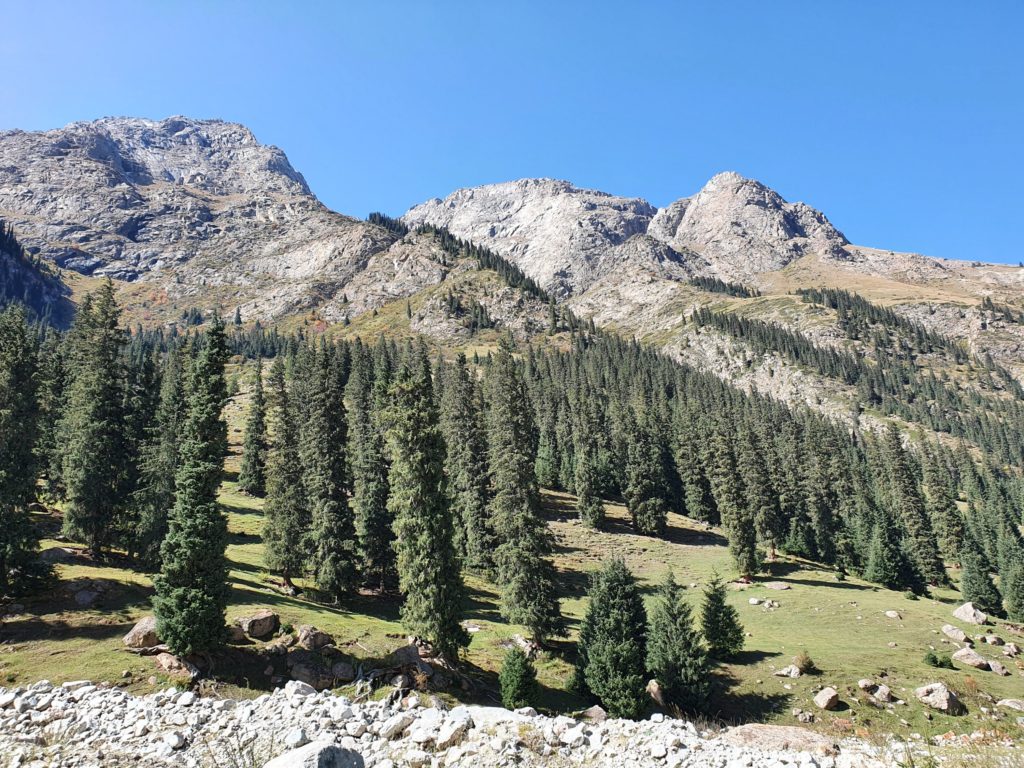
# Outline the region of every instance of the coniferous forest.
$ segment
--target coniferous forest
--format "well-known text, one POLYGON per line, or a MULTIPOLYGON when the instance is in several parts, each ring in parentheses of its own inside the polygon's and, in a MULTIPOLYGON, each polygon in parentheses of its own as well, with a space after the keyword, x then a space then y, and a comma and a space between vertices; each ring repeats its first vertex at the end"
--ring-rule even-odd
MULTIPOLYGON (((331 341, 322 336, 225 326, 218 316, 182 332, 125 330, 110 281, 82 301, 70 330, 61 332, 12 305, 0 315, 0 434, 5 435, 0 471, 0 583, 7 594, 31 591, 44 582, 31 513, 38 501, 62 505, 64 534, 87 545, 96 558, 120 551, 153 576, 159 636, 178 654, 204 653, 224 644, 227 595, 226 523, 216 499, 227 445, 224 417, 229 359, 250 377, 239 484, 245 492, 264 498, 264 565, 288 591, 306 579, 324 604, 343 605, 364 589, 398 600, 402 625, 454 662, 469 639, 460 621, 467 573, 491 580, 500 592, 500 613, 542 645, 567 634, 540 489, 572 493, 581 525, 605 527, 604 500, 624 502, 637 535, 663 537, 669 516, 681 515, 724 530, 737 575, 753 578, 781 553, 813 561, 886 587, 918 594, 948 583, 946 565, 962 565, 964 596, 996 615, 1024 621, 1024 547, 1018 526, 1023 487, 1019 475, 1000 460, 1020 453, 1019 403, 978 418, 969 406, 945 423, 953 440, 907 444, 900 431, 868 432, 732 387, 637 343, 592 330, 574 330, 563 348, 537 348, 505 337, 487 357, 441 356, 421 341, 331 341)), ((701 629, 670 577, 659 592, 648 634, 621 631, 647 621, 635 580, 621 560, 611 560, 593 579, 589 612, 579 634, 575 688, 624 717, 639 713, 648 672, 657 673, 665 697, 684 710, 699 709, 707 696, 705 673, 711 660, 732 657, 743 645, 742 630, 719 581, 707 589, 701 629)), ((867 375, 888 411, 926 417, 898 397, 922 379, 890 372, 904 357, 887 351, 879 370, 837 353, 823 353, 776 327, 705 312, 695 318, 819 367, 843 369, 854 384, 867 375)), ((866 334, 879 319, 848 297, 807 294, 807 300, 831 301, 847 313, 849 333, 866 334)), ((509 698, 520 701, 532 673, 517 656, 508 676, 509 698)), ((934 348, 947 342, 921 333, 920 344, 934 348)))

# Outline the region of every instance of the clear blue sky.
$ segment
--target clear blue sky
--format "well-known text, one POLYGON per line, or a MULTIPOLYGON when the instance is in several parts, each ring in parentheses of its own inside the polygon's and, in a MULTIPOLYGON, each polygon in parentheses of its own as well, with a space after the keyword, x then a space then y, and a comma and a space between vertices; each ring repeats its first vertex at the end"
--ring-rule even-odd
POLYGON ((281 146, 326 205, 360 217, 375 209, 398 214, 412 204, 467 185, 546 175, 620 194, 641 196, 659 205, 694 192, 715 172, 730 169, 764 181, 786 197, 819 207, 855 243, 950 257, 1014 262, 1024 258, 1020 236, 1024 215, 1024 2, 871 1, 591 2, 256 2, 177 1, 63 2, 8 0, 1 10, 0 128, 44 129, 106 115, 217 117, 248 124, 260 140, 281 146))

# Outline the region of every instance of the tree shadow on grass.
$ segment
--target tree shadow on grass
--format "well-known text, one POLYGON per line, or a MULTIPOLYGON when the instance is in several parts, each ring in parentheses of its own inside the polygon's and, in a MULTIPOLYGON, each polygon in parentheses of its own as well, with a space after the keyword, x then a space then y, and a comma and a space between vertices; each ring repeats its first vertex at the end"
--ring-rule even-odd
POLYGON ((736 725, 751 722, 764 722, 774 715, 785 710, 793 698, 790 693, 778 693, 747 691, 739 692, 732 690, 741 682, 727 669, 719 668, 712 677, 712 691, 706 711, 710 718, 724 725, 736 725))
MULTIPOLYGON (((835 588, 859 591, 872 591, 876 588, 870 585, 857 584, 846 581, 841 581, 820 579, 781 577, 773 577, 767 581, 777 581, 788 584, 812 587, 824 587, 835 588)), ((763 586, 763 581, 754 582, 763 586)))
POLYGON ((462 616, 466 619, 472 621, 486 621, 496 623, 503 623, 495 596, 490 593, 466 585, 465 590, 466 597, 463 602, 462 616))
POLYGON ((96 641, 113 639, 124 635, 135 625, 134 621, 119 621, 109 618, 87 623, 78 623, 57 619, 44 619, 37 616, 25 619, 4 621, 0 631, 0 642, 9 643, 19 643, 39 641, 55 641, 71 639, 84 639, 96 641))
POLYGON ((228 514, 244 516, 263 516, 264 512, 260 509, 227 503, 220 501, 219 504, 222 509, 228 514))
POLYGON ((744 650, 737 653, 729 659, 729 663, 741 665, 755 664, 771 658, 775 658, 783 655, 779 652, 774 651, 752 650, 744 650))
POLYGON ((701 530, 669 524, 662 538, 672 544, 688 546, 727 546, 728 542, 727 538, 711 529, 701 530))

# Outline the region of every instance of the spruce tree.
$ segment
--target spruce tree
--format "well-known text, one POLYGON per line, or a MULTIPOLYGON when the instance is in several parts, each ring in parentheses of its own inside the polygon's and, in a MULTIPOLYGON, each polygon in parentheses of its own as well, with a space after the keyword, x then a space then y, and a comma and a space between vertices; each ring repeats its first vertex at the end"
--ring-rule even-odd
POLYGON ((588 690, 597 697, 610 716, 637 719, 643 714, 647 703, 646 686, 647 618, 642 597, 635 579, 621 558, 612 558, 593 576, 589 594, 589 605, 580 632, 578 646, 577 674, 585 683, 588 690))
POLYGON ((176 478, 176 500, 161 549, 161 571, 154 579, 155 596, 153 602, 158 634, 175 654, 201 653, 215 649, 223 643, 226 631, 224 618, 229 592, 225 552, 227 543, 227 521, 216 501, 228 442, 226 424, 221 415, 227 396, 224 369, 228 355, 223 323, 215 318, 190 367, 187 386, 187 410, 181 433, 180 464, 176 478))
POLYGON ((580 519, 585 525, 594 528, 600 528, 604 522, 605 509, 599 494, 597 425, 592 398, 587 394, 580 398, 575 428, 575 458, 574 487, 577 498, 577 512, 580 519))
POLYGON ((353 481, 353 504, 360 559, 360 570, 366 583, 383 591, 391 583, 395 573, 395 555, 392 545, 394 536, 391 518, 387 510, 388 486, 385 449, 376 416, 377 409, 374 394, 375 377, 373 359, 369 350, 357 342, 352 353, 352 369, 347 388, 349 404, 349 458, 353 481))
POLYGON ((555 569, 548 557, 551 550, 550 535, 540 514, 539 494, 535 476, 535 436, 526 388, 513 356, 511 342, 506 338, 501 341, 487 372, 489 457, 494 489, 490 507, 497 543, 495 557, 498 581, 501 591, 501 613, 505 620, 526 626, 539 642, 550 636, 564 634, 565 630, 555 586, 555 569))
POLYGON ((755 433, 747 426, 740 430, 737 466, 745 493, 745 502, 752 516, 758 538, 773 559, 780 544, 785 530, 785 525, 778 502, 778 494, 772 486, 763 451, 755 433))
POLYGON ((980 555, 977 551, 971 548, 964 548, 961 553, 961 564, 962 568, 960 587, 962 598, 965 602, 972 602, 983 612, 996 616, 1003 616, 1002 596, 994 584, 980 555))
POLYGON ((704 590, 701 617, 701 623, 703 634, 708 645, 709 654, 712 658, 722 661, 735 656, 744 646, 744 632, 736 609, 726 602, 727 594, 726 584, 715 573, 704 590))
POLYGON ((941 464, 933 451, 925 459, 924 470, 926 497, 926 509, 936 535, 941 554, 947 562, 958 563, 960 546, 965 534, 965 524, 962 516, 956 505, 953 482, 947 470, 941 464))
POLYGON ((674 451, 674 462, 678 473, 683 494, 683 507, 686 515, 693 519, 715 524, 720 521, 711 488, 701 456, 695 418, 683 405, 678 405, 675 412, 674 425, 675 438, 674 451))
MULTIPOLYGON (((444 447, 432 394, 429 367, 421 364, 414 372, 415 361, 406 361, 391 388, 391 405, 386 414, 388 444, 391 458, 388 509, 394 521, 400 591, 404 598, 401 609, 401 623, 412 632, 429 640, 439 653, 450 660, 457 659, 460 648, 468 644, 469 638, 459 621, 464 590, 455 552, 453 522, 445 492, 443 463, 444 447)), ((425 363, 425 352, 420 352, 421 361, 425 363)))
POLYGON ((730 440, 726 433, 727 427, 720 423, 714 430, 711 447, 713 459, 711 474, 711 483, 715 501, 728 537, 729 549, 737 568, 742 576, 749 578, 761 568, 761 559, 757 544, 757 529, 736 464, 736 460, 730 440))
POLYGON ((1001 589, 1004 599, 1005 613, 1010 620, 1017 622, 1024 622, 1024 562, 1015 562, 1001 577, 1001 589))
POLYGON ((38 434, 39 410, 37 395, 37 350, 27 325, 24 309, 14 305, 0 313, 0 595, 8 595, 13 584, 19 581, 34 558, 39 536, 30 519, 29 506, 35 500, 38 465, 35 449, 38 434))
POLYGON ((488 572, 492 569, 494 540, 487 511, 489 478, 487 470, 486 439, 483 424, 482 404, 480 393, 469 372, 465 355, 460 353, 453 366, 444 369, 444 388, 440 397, 440 421, 446 449, 445 466, 454 519, 459 523, 456 537, 459 552, 468 568, 488 572))
POLYGON ((683 712, 700 712, 705 705, 710 692, 710 665, 705 648, 694 626, 690 607, 686 602, 682 590, 670 572, 659 590, 658 597, 651 615, 648 633, 647 666, 661 687, 665 703, 683 712))
POLYGON ((268 447, 266 425, 266 407, 262 376, 262 358, 257 358, 254 364, 255 368, 253 390, 243 441, 243 457, 238 479, 239 490, 252 496, 263 496, 266 491, 266 466, 268 447))
POLYGON ((537 691, 536 671, 532 663, 524 652, 518 647, 513 646, 505 655, 499 675, 499 680, 502 704, 505 708, 513 710, 533 705, 537 691))
POLYGON ((62 414, 66 397, 67 379, 66 360, 67 346, 62 335, 48 330, 40 346, 40 360, 37 373, 39 410, 38 435, 36 450, 43 479, 42 485, 45 496, 51 500, 64 499, 65 490, 63 485, 62 462, 63 435, 61 429, 62 414))
POLYGON ((918 571, 927 583, 938 585, 948 584, 948 578, 940 558, 935 534, 925 508, 924 501, 907 455, 902 446, 899 431, 891 425, 885 437, 886 457, 888 462, 892 489, 891 497, 895 510, 905 529, 907 549, 918 571))
POLYGON ((161 545, 167 532, 168 515, 175 503, 175 480, 179 466, 179 449, 182 425, 187 414, 180 349, 172 347, 164 361, 157 412, 142 451, 140 479, 132 500, 135 523, 134 550, 145 565, 159 567, 161 545))
POLYGON ((311 516, 303 482, 303 470, 299 447, 298 401, 302 399, 296 391, 297 383, 286 381, 284 363, 278 357, 272 366, 269 382, 272 397, 275 422, 273 445, 269 455, 267 478, 267 496, 264 512, 262 535, 266 565, 272 571, 279 573, 286 588, 294 589, 293 579, 302 576, 309 559, 309 553, 311 516))
POLYGON ((884 510, 879 510, 872 535, 863 577, 867 580, 880 584, 890 589, 906 589, 919 594, 924 591, 924 584, 914 562, 905 555, 895 524, 890 514, 884 510))
POLYGON ((644 413, 639 418, 633 417, 629 418, 630 430, 626 454, 626 484, 625 493, 627 504, 634 526, 640 534, 658 536, 664 533, 667 521, 668 505, 667 498, 667 483, 664 476, 664 465, 655 439, 653 427, 647 421, 650 417, 644 413))
POLYGON ((71 377, 61 428, 64 438, 62 469, 68 504, 64 519, 64 531, 68 536, 85 542, 95 557, 112 542, 115 521, 120 517, 126 500, 128 471, 135 458, 128 455, 124 426, 126 422, 124 404, 125 372, 121 353, 126 341, 125 333, 119 326, 120 311, 115 300, 113 284, 108 280, 96 293, 86 297, 81 304, 70 334, 71 354, 69 364, 71 377))
POLYGON ((336 602, 351 594, 358 584, 358 556, 356 550, 354 519, 345 489, 348 485, 346 453, 347 437, 346 413, 343 398, 342 369, 334 349, 323 345, 314 355, 310 349, 311 358, 305 374, 310 385, 306 387, 306 415, 301 428, 300 448, 305 492, 311 515, 311 536, 312 572, 318 588, 336 602))

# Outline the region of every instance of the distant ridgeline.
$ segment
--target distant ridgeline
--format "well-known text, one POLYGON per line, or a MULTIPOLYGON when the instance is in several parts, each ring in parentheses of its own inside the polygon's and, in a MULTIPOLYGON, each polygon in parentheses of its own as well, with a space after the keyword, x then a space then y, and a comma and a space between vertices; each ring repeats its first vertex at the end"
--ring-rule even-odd
POLYGON ((69 292, 52 266, 44 262, 39 257, 31 258, 17 239, 12 228, 0 219, 0 309, 14 303, 19 303, 25 306, 33 318, 44 323, 64 327, 70 322, 74 309, 67 297, 69 292))
POLYGON ((1024 461, 1024 390, 1012 375, 988 357, 981 361, 974 359, 963 345, 847 291, 810 289, 798 292, 806 302, 820 304, 836 311, 839 324, 850 340, 859 342, 872 354, 868 358, 853 348, 848 350, 817 346, 806 335, 773 323, 700 307, 691 318, 700 327, 711 327, 749 344, 759 351, 777 354, 789 361, 809 368, 822 376, 856 387, 858 405, 924 425, 934 431, 969 440, 1001 461, 1020 466, 1024 461), (979 382, 978 386, 961 386, 951 379, 954 366, 966 366, 979 382))

